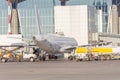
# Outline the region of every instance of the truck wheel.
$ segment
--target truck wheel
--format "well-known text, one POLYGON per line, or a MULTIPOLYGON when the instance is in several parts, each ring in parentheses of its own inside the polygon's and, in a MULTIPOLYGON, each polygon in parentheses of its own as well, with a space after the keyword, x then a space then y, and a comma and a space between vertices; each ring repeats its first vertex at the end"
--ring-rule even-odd
POLYGON ((78 59, 81 61, 83 61, 83 59, 78 59))
POLYGON ((49 60, 51 60, 52 59, 52 55, 48 55, 49 60))
POLYGON ((2 58, 1 60, 3 63, 7 62, 7 59, 6 58, 2 58))
POLYGON ((44 57, 43 55, 42 60, 45 61, 46 59, 45 55, 44 57))
POLYGON ((68 60, 72 61, 70 60, 73 60, 73 56, 69 56, 68 59, 68 60))
POLYGON ((54 56, 54 59, 57 60, 59 58, 56 56, 54 56))
POLYGON ((94 60, 97 61, 99 60, 99 57, 95 57, 94 60))
POLYGON ((30 62, 34 62, 35 60, 32 56, 30 59, 30 62))

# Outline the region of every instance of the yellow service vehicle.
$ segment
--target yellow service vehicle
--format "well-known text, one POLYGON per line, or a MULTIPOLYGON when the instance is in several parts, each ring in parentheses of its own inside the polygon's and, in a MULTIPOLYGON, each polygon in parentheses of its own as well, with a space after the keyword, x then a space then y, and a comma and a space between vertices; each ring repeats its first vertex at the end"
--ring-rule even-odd
POLYGON ((90 60, 105 60, 116 59, 120 59, 120 47, 108 47, 102 46, 100 47, 80 47, 76 48, 76 52, 75 50, 76 54, 75 52, 76 56, 76 59, 81 61, 85 59, 90 60))
POLYGON ((87 59, 87 57, 88 49, 85 47, 78 47, 77 49, 76 47, 75 54, 77 62, 78 60, 82 61, 87 59))
POLYGON ((2 58, 3 54, 2 50, 0 50, 0 58, 2 58))
POLYGON ((98 60, 106 60, 111 59, 112 51, 113 53, 112 48, 106 47, 93 47, 95 48, 91 48, 92 53, 96 58, 97 56, 96 60, 98 57, 98 60))

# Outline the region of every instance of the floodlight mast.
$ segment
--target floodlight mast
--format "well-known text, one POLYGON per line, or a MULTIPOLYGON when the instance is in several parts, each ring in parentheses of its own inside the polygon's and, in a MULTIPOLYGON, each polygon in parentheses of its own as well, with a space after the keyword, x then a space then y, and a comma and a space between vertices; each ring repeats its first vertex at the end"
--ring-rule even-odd
POLYGON ((8 34, 19 34, 20 33, 19 30, 20 25, 19 24, 19 20, 17 8, 17 4, 26 0, 7 0, 8 2, 8 34), (12 6, 12 10, 10 10, 10 3, 12 6))
POLYGON ((8 34, 11 34, 12 33, 10 23, 10 16, 11 18, 10 13, 11 13, 10 8, 10 0, 8 0, 8 34))

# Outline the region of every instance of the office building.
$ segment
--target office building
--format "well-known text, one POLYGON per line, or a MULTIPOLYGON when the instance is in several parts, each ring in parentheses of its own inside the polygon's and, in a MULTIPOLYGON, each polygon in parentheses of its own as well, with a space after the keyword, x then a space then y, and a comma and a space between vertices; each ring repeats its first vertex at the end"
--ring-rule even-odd
POLYGON ((54 12, 55 10, 55 32, 58 33, 64 33, 62 34, 68 37, 74 37, 77 41, 79 46, 80 45, 85 45, 89 44, 89 42, 91 39, 92 32, 95 32, 95 11, 94 7, 89 6, 85 5, 80 5, 82 6, 56 6, 54 12))
POLYGON ((109 18, 108 21, 109 19, 108 24, 108 32, 116 34, 120 34, 120 0, 112 0, 112 4, 109 16, 109 18))

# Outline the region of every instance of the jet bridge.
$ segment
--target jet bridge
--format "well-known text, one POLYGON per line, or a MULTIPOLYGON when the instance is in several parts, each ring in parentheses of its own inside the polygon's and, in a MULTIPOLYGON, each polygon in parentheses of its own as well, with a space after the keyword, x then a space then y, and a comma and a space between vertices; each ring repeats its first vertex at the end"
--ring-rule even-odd
POLYGON ((97 42, 101 41, 106 42, 116 43, 120 43, 120 34, 106 33, 94 33, 93 37, 93 41, 97 41, 97 42))
POLYGON ((108 33, 99 33, 99 39, 105 41, 111 42, 114 43, 120 43, 120 34, 116 34, 108 33))

